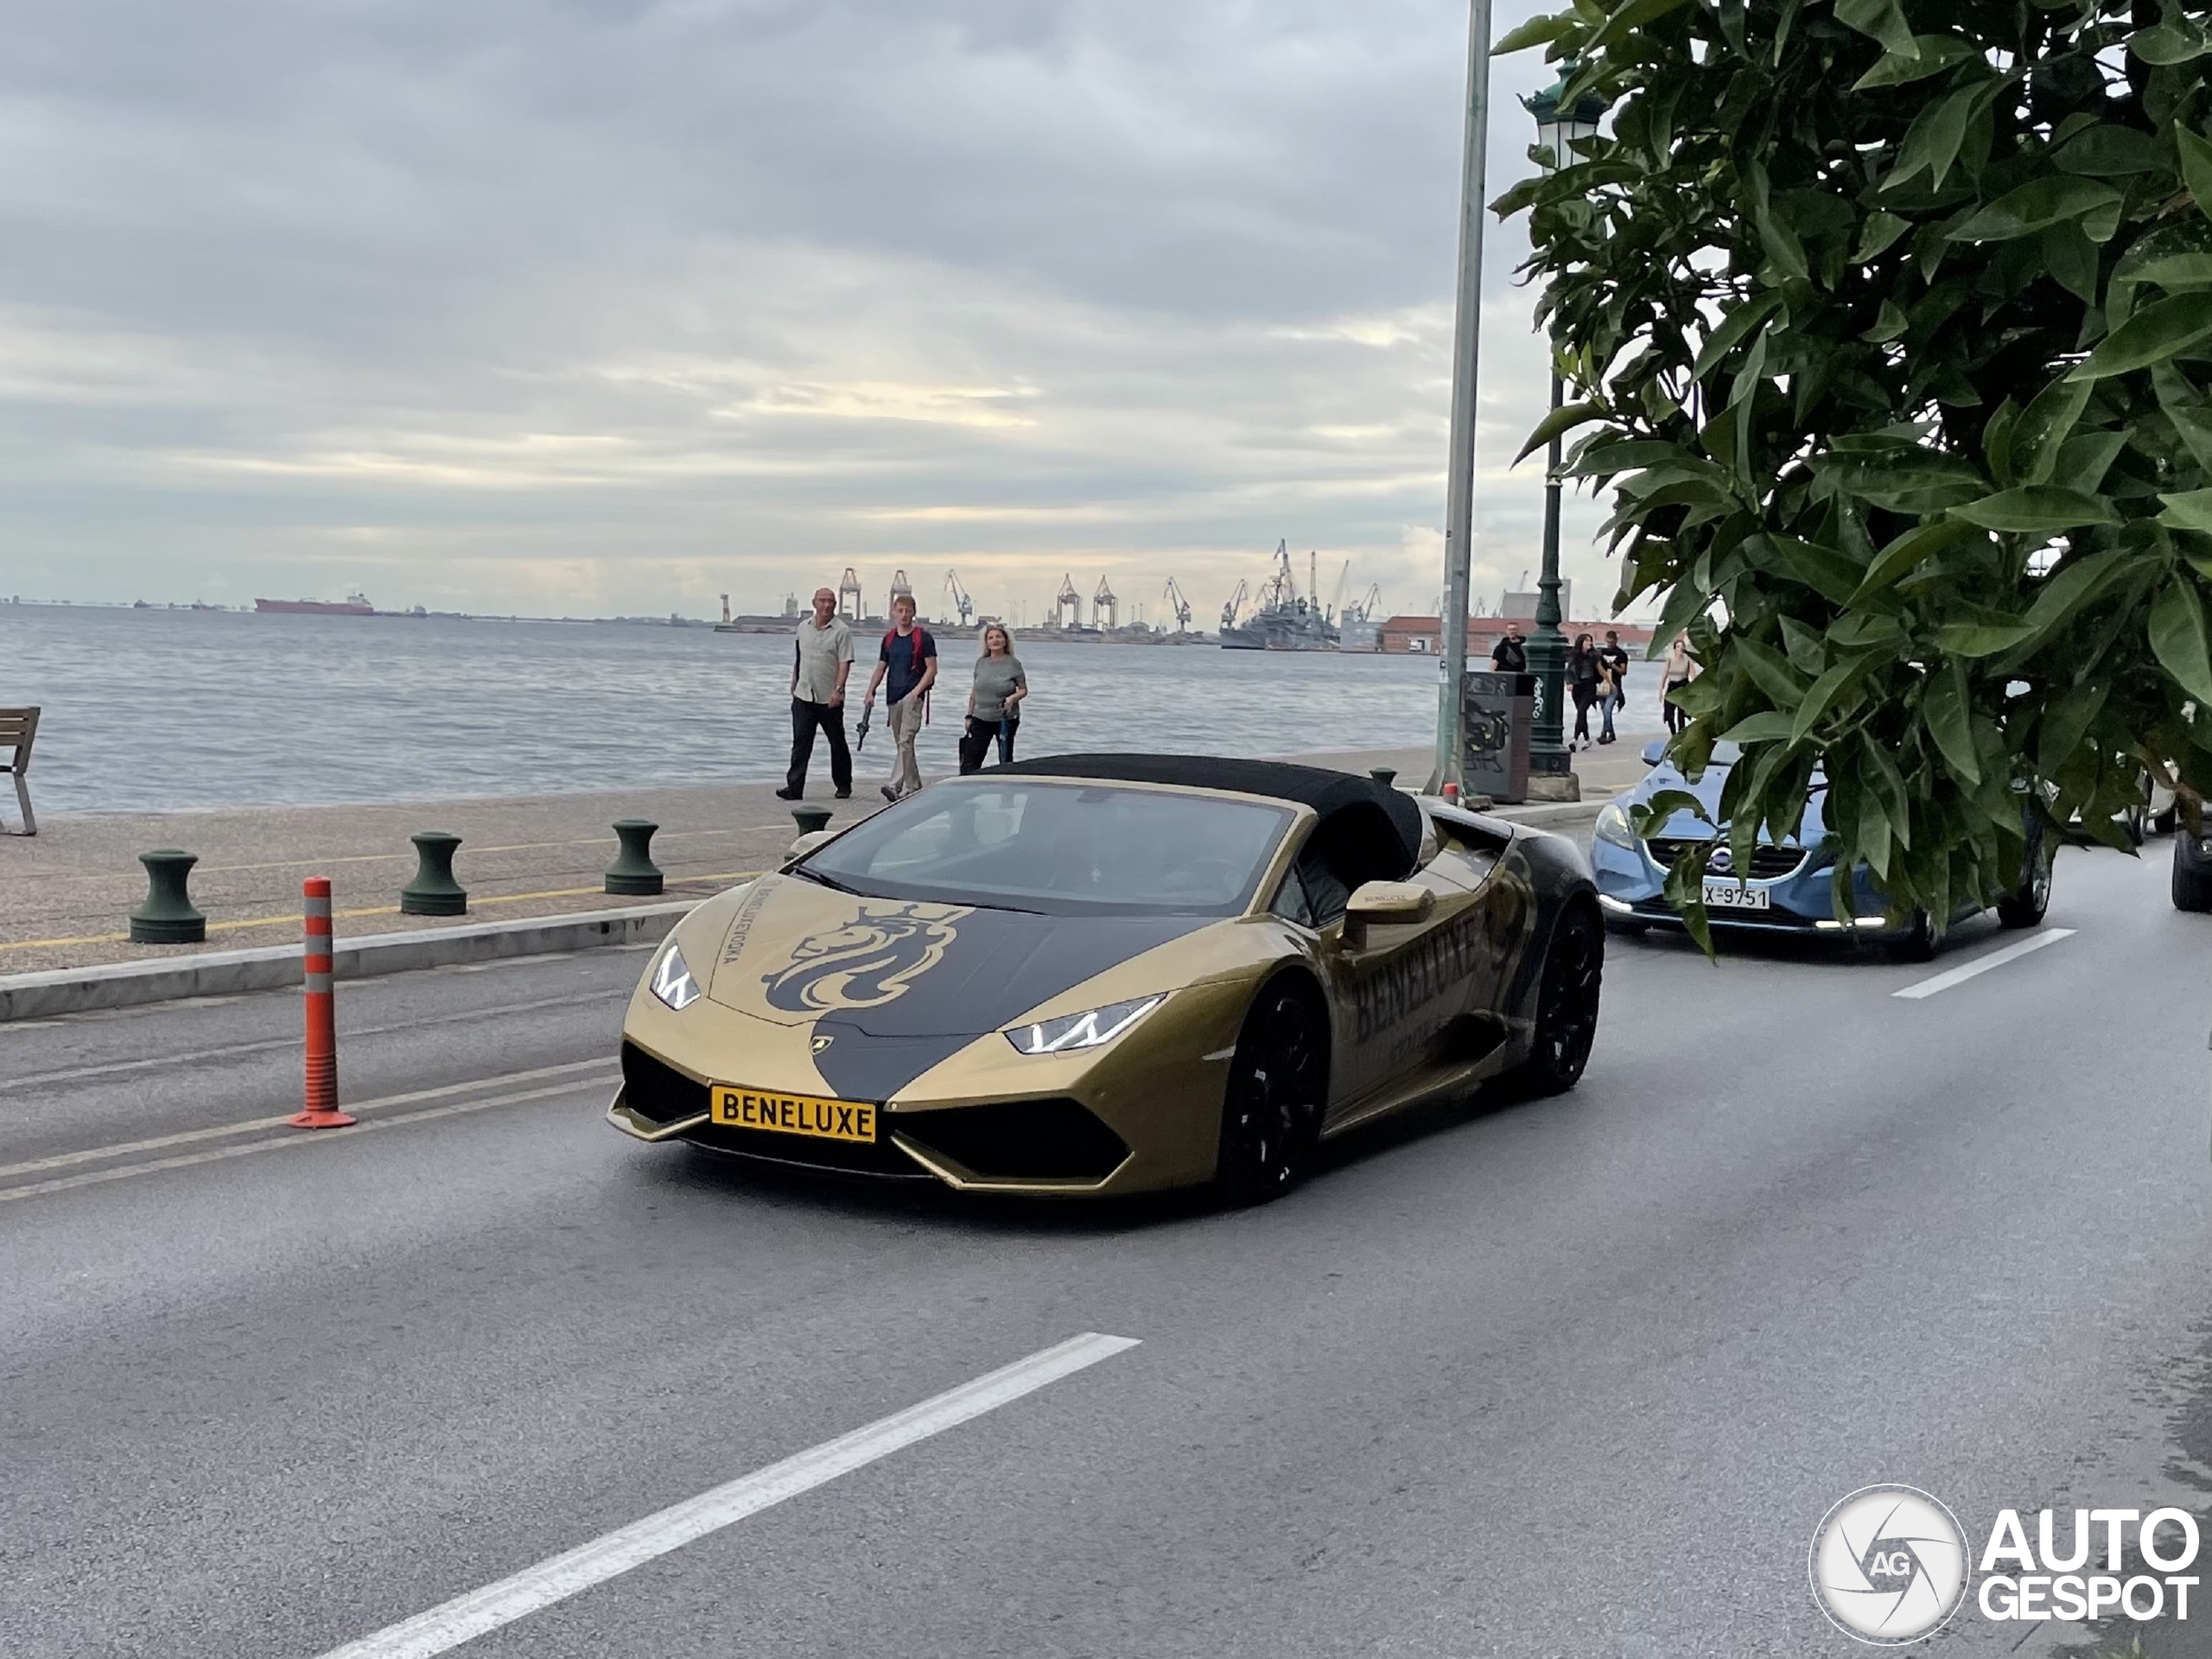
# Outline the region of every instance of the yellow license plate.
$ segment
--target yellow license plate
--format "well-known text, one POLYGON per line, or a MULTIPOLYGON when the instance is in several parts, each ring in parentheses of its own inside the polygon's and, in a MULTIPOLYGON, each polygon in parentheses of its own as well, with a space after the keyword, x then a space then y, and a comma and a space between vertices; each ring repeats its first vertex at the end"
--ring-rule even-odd
POLYGON ((714 1124, 871 1145, 876 1141, 876 1106, 870 1104, 715 1085, 710 1093, 710 1116, 714 1124))

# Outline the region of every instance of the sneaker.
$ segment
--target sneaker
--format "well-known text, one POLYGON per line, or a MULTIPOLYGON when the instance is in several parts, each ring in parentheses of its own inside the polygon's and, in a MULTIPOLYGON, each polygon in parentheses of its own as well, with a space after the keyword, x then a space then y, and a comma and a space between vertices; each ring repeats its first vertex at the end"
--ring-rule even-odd
POLYGON ((896 804, 899 798, 898 792, 893 785, 887 784, 880 787, 880 791, 887 802, 896 804))
POLYGON ((851 791, 848 789, 842 789, 835 791, 833 798, 839 800, 848 800, 851 798, 851 791))
POLYGON ((803 799, 803 791, 786 788, 779 788, 773 791, 776 798, 788 801, 796 801, 803 799))

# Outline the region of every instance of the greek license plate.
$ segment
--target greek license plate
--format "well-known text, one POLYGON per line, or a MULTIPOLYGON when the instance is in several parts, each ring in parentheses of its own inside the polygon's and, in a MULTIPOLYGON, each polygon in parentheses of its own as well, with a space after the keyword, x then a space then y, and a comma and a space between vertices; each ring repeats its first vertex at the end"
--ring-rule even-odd
POLYGON ((1770 909, 1770 893, 1766 888, 1740 886, 1733 880, 1708 880, 1703 883, 1703 900, 1708 910, 1726 909, 1764 911, 1770 909))
POLYGON ((710 1095, 710 1118, 713 1124, 871 1145, 876 1141, 877 1108, 872 1104, 760 1091, 715 1084, 710 1095))

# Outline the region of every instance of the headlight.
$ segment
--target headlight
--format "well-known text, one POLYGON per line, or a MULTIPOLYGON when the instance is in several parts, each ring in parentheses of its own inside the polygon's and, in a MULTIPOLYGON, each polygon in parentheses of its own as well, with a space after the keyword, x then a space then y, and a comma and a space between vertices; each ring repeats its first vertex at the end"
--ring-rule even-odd
POLYGON ((653 971, 650 983, 653 995, 672 1010, 680 1012, 699 999, 702 994, 677 945, 671 944, 661 957, 653 971))
POLYGON ((1615 802, 1602 809, 1596 820, 1594 833, 1597 838, 1620 848, 1633 851, 1641 849, 1628 814, 1615 802))
POLYGON ((1164 1001, 1163 995, 1154 995, 1006 1030, 1003 1033, 1020 1052, 1033 1055, 1046 1055, 1098 1047, 1124 1033, 1164 1001))

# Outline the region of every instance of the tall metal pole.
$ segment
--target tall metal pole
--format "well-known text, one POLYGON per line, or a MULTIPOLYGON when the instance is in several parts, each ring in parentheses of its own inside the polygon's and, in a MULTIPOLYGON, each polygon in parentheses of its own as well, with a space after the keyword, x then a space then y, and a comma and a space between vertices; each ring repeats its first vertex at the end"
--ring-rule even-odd
MULTIPOLYGON (((1538 705, 1532 725, 1529 763, 1531 778, 1549 777, 1559 781, 1544 793, 1550 798, 1579 798, 1579 792, 1566 792, 1573 784, 1572 757, 1563 742, 1565 672, 1567 647, 1559 594, 1562 441, 1555 435, 1549 443, 1542 532, 1541 563, 1535 626, 1526 653, 1529 670, 1537 678, 1538 705)), ((1560 408, 1564 389, 1555 365, 1550 380, 1551 408, 1560 408)))
POLYGON ((1471 581, 1472 512, 1479 336, 1492 8, 1491 0, 1471 0, 1468 67, 1447 487, 1445 596, 1440 620, 1444 662, 1436 761, 1432 787, 1440 790, 1446 782, 1462 783, 1465 717, 1463 699, 1471 581))

